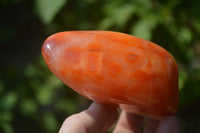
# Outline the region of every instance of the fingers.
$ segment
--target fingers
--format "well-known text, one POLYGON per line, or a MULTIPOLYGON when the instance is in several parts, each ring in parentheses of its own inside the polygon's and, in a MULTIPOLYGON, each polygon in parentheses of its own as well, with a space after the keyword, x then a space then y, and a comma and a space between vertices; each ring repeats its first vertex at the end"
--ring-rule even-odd
MULTIPOLYGON (((148 118, 145 124, 144 130, 143 133, 180 133, 180 127, 178 119, 177 120, 176 116, 169 116, 160 121, 161 120, 159 120, 148 118)), ((143 122, 143 117, 135 114, 128 113, 123 111, 121 114, 121 115, 114 131, 114 133, 140 133, 141 131, 142 126, 143 122)))
POLYGON ((144 127, 144 132, 142 133, 179 133, 180 131, 179 123, 178 119, 174 116, 171 116, 167 117, 160 121, 159 120, 151 119, 148 118, 146 122, 145 129, 144 127))
POLYGON ((102 133, 112 125, 117 119, 118 113, 116 109, 105 106, 100 104, 94 103, 88 109, 82 112, 71 116, 66 119, 61 128, 59 132, 60 133, 102 133))
POLYGON ((140 132, 142 125, 143 121, 143 117, 135 114, 130 113, 123 111, 122 112, 120 116, 119 120, 113 133, 140 133, 140 132))
MULTIPOLYGON (((90 108, 80 113, 71 116, 66 119, 61 128, 59 132, 60 133, 104 133, 117 119, 117 110, 113 108, 103 105, 95 103, 93 103, 90 107, 90 108)), ((180 127, 178 119, 174 116, 169 116, 160 121, 152 119, 147 119, 145 127, 143 133, 180 133, 180 127)), ((119 120, 113 133, 140 133, 140 131, 142 127, 143 121, 143 117, 135 114, 129 113, 122 111, 119 120)))
POLYGON ((156 131, 158 127, 160 121, 155 119, 147 118, 143 133, 156 133, 156 131))
POLYGON ((170 117, 167 117, 160 122, 156 133, 180 133, 180 127, 179 122, 177 118, 178 117, 172 116, 168 116, 170 117))

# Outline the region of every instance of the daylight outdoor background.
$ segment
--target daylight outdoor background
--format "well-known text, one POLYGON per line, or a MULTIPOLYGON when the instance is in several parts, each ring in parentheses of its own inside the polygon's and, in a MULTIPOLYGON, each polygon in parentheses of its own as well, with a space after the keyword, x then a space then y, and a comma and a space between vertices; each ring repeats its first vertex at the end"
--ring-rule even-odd
POLYGON ((41 46, 46 37, 52 34, 60 31, 79 30, 109 30, 122 32, 134 35, 154 42, 160 45, 170 51, 177 61, 179 69, 180 103, 179 110, 177 115, 181 123, 181 133, 195 133, 200 132, 200 52, 200 0, 1 0, 0 3, 0 133, 53 133, 57 132, 62 123, 67 116, 71 115, 87 108, 90 102, 70 89, 62 83, 50 72, 41 56, 41 46))

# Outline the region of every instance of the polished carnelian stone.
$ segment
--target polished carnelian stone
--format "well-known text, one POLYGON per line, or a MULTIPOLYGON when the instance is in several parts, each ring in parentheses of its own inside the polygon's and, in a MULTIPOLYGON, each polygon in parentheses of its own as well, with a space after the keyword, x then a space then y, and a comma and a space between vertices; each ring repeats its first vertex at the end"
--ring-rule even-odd
POLYGON ((178 71, 176 62, 172 56, 164 49, 157 45, 149 41, 129 35, 121 33, 108 31, 69 31, 67 32, 63 32, 57 33, 47 38, 42 47, 42 53, 45 61, 51 71, 54 74, 68 86, 82 95, 94 101, 101 103, 106 103, 116 105, 120 108, 126 111, 151 117, 160 118, 177 113, 178 103, 178 71))

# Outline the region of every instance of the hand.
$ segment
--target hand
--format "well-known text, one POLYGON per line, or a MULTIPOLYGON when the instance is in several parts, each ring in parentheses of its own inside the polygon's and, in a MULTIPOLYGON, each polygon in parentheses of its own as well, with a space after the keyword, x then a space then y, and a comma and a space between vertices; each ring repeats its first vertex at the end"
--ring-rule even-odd
MULTIPOLYGON (((60 129, 59 133, 105 133, 106 130, 113 125, 114 122, 117 121, 118 113, 116 109, 108 106, 96 103, 93 103, 87 110, 80 112, 82 113, 75 114, 67 118, 60 129)), ((178 119, 174 116, 169 116, 160 121, 152 119, 147 119, 146 122, 143 132, 144 133, 178 133, 180 132, 178 119)), ((143 117, 135 114, 129 113, 122 111, 117 124, 113 132, 114 133, 140 133, 140 131, 142 127, 143 121, 143 117)))

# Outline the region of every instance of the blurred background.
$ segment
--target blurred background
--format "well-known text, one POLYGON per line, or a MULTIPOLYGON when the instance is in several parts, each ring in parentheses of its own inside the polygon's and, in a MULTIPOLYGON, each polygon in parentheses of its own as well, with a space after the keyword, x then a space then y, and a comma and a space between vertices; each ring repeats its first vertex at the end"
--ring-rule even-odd
POLYGON ((200 0, 108 0, 1 0, 0 3, 0 93, 0 133, 53 133, 58 132, 59 128, 66 117, 74 113, 76 113, 87 108, 90 102, 67 87, 50 72, 41 56, 41 45, 48 36, 59 31, 80 30, 109 30, 122 32, 134 35, 155 42, 171 52, 177 61, 179 69, 180 103, 178 117, 181 123, 181 133, 195 133, 200 132, 200 52, 200 0))

